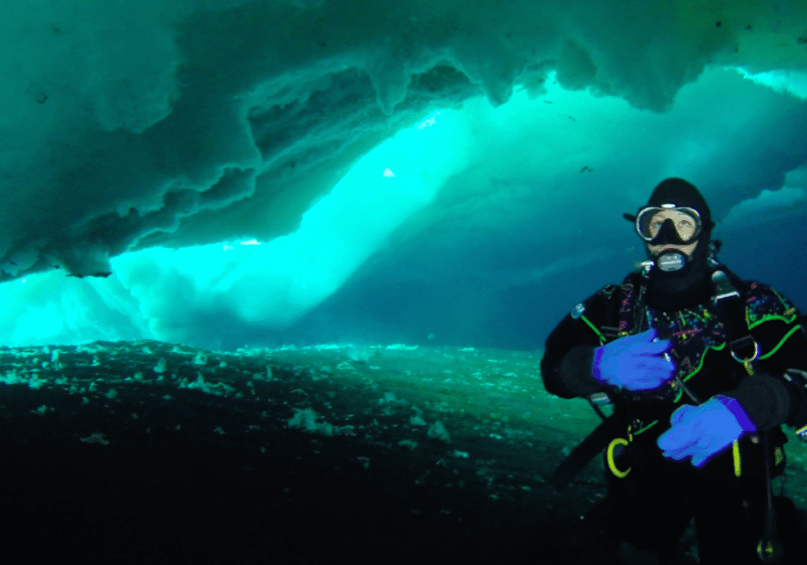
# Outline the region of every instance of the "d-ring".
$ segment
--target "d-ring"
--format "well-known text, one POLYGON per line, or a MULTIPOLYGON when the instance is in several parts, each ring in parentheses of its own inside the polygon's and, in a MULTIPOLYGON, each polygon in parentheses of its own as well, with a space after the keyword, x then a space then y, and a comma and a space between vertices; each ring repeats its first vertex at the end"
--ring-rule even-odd
POLYGON ((758 343, 754 340, 752 340, 754 344, 755 350, 754 355, 747 359, 741 359, 736 356, 733 350, 730 349, 731 356, 738 362, 745 364, 745 363, 749 363, 757 359, 759 355, 759 347, 758 343))

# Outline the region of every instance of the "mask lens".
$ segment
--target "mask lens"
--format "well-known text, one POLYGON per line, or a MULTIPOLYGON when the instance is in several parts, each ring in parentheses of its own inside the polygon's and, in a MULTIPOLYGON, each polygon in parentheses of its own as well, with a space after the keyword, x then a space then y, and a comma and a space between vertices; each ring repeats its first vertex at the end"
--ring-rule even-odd
POLYGON ((649 242, 657 237, 666 222, 671 222, 681 242, 688 243, 700 236, 701 226, 700 217, 695 209, 687 208, 666 208, 650 207, 641 210, 637 217, 636 224, 637 231, 644 240, 649 242))

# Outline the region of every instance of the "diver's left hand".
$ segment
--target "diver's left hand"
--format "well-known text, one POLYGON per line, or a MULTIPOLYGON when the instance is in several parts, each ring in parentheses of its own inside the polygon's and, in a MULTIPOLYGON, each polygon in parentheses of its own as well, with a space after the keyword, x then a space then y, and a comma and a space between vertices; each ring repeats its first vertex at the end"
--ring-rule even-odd
POLYGON ((757 430, 737 400, 718 394, 700 406, 685 405, 675 411, 671 417, 672 428, 658 438, 657 442, 665 457, 675 460, 683 460, 691 457, 692 466, 701 467, 711 458, 724 450, 746 433, 757 430))

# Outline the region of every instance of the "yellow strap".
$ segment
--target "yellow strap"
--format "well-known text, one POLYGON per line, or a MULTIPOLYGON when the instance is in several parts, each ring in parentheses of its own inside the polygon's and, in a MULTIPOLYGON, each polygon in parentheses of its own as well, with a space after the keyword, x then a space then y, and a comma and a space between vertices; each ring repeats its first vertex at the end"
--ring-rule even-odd
POLYGON ((741 461, 739 448, 739 444, 737 440, 734 440, 732 447, 734 466, 734 470, 735 476, 739 478, 741 475, 741 461))
POLYGON ((618 478, 623 478, 628 475, 631 469, 630 467, 623 471, 617 467, 614 457, 614 452, 617 446, 620 445, 628 446, 629 444, 628 440, 621 438, 616 438, 608 445, 607 456, 607 460, 610 471, 618 478))

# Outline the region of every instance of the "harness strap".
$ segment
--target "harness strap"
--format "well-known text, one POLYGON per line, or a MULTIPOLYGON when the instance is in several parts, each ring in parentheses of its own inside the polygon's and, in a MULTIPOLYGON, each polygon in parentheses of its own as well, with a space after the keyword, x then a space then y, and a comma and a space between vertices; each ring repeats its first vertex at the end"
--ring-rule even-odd
MULTIPOLYGON (((725 326, 727 342, 732 357, 737 361, 742 363, 748 375, 753 375, 754 371, 751 362, 758 357, 759 349, 755 341, 748 330, 743 299, 738 291, 731 283, 725 272, 717 269, 711 276, 715 292, 713 300, 718 316, 725 326)), ((732 451, 735 477, 740 477, 742 473, 741 459, 738 439, 732 442, 732 451)))
POLYGON ((749 331, 745 313, 744 299, 731 283, 725 272, 717 269, 712 275, 712 280, 715 290, 713 301, 717 311, 718 317, 724 324, 729 348, 732 356, 735 360, 742 363, 750 376, 754 373, 751 363, 759 357, 759 349, 758 345, 749 331))
MULTIPOLYGON (((732 357, 743 365, 750 378, 755 375, 755 362, 759 357, 759 347, 748 329, 743 298, 732 285, 723 271, 715 271, 712 276, 716 291, 714 300, 718 315, 725 323, 727 339, 732 357)), ((758 542, 756 550, 760 561, 767 563, 778 563, 783 555, 782 546, 777 536, 776 513, 773 504, 771 480, 771 468, 769 458, 769 440, 767 431, 761 433, 766 486, 766 504, 763 533, 758 542)), ((739 443, 735 440, 732 447, 736 477, 741 475, 739 443)))

